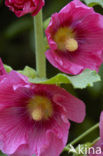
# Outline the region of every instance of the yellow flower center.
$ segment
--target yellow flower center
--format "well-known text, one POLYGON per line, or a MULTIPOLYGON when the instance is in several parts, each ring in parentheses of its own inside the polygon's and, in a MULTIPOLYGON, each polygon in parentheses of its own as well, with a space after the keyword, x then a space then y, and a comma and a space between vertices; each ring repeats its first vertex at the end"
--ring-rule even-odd
POLYGON ((64 51, 68 50, 69 52, 73 52, 78 49, 78 43, 75 38, 75 33, 72 31, 73 30, 67 27, 61 27, 61 29, 60 27, 56 33, 55 33, 54 37, 54 41, 57 43, 58 49, 64 51))
POLYGON ((28 107, 27 105, 30 114, 33 120, 38 121, 44 120, 48 120, 53 114, 53 109, 51 101, 46 97, 42 96, 37 96, 33 97, 33 98, 29 100, 29 102, 28 107))

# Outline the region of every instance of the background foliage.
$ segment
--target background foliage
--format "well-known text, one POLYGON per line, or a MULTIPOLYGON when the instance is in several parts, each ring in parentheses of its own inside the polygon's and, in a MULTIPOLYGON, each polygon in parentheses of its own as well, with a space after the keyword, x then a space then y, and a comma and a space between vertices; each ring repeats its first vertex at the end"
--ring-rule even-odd
MULTIPOLYGON (((0 0, 0 56, 5 64, 11 65, 14 69, 18 70, 22 69, 27 65, 31 67, 35 68, 35 57, 33 33, 33 24, 32 17, 28 15, 21 18, 20 19, 15 16, 11 11, 10 12, 6 6, 5 8, 4 1, 0 0)), ((94 87, 87 87, 87 89, 76 89, 74 90, 72 86, 70 84, 66 85, 65 84, 62 86, 73 94, 81 99, 86 103, 87 109, 87 116, 85 120, 81 125, 72 123, 71 130, 70 128, 70 133, 69 142, 75 138, 90 127, 99 121, 99 118, 101 110, 103 110, 103 66, 102 66, 99 72, 102 78, 102 82, 99 82, 95 83, 94 87)), ((46 20, 53 13, 58 11, 70 1, 66 0, 55 0, 49 1, 51 0, 46 0, 46 4, 43 11, 44 13, 44 20, 46 20)), ((94 8, 96 12, 103 13, 103 7, 102 9, 103 4, 103 0, 95 0, 96 3, 94 3, 94 0, 85 0, 85 2, 91 6, 91 5, 95 5, 94 8)), ((53 76, 59 72, 58 70, 53 68, 47 61, 47 68, 48 78, 49 78, 53 76)), ((81 143, 83 143, 93 141, 98 135, 98 131, 99 130, 95 131, 87 137, 82 140, 81 143)), ((62 156, 64 156, 68 155, 67 153, 63 153, 62 156)))

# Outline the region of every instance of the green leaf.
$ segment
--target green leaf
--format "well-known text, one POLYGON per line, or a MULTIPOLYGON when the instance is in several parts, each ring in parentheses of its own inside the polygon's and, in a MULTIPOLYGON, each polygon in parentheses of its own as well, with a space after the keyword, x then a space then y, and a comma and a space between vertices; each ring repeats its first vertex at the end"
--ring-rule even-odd
POLYGON ((81 73, 81 74, 74 76, 69 76, 65 74, 59 73, 61 74, 58 74, 55 76, 51 78, 46 80, 42 79, 37 79, 39 78, 31 79, 30 77, 29 81, 35 83, 51 84, 56 84, 60 85, 61 84, 65 84, 69 83, 73 85, 74 88, 78 88, 82 89, 87 87, 89 86, 93 86, 94 82, 100 81, 101 80, 100 77, 96 72, 97 71, 92 71, 88 69, 86 69, 86 70, 81 73))
POLYGON ((103 0, 84 0, 84 1, 88 6, 92 7, 96 5, 101 5, 99 6, 103 7, 103 0))
MULTIPOLYGON (((82 89, 87 87, 89 86, 93 86, 94 83, 100 81, 101 79, 97 72, 96 71, 92 71, 88 69, 87 69, 80 74, 75 76, 71 76, 61 73, 60 73, 53 77, 49 79, 44 79, 44 78, 42 79, 38 77, 36 72, 33 68, 26 66, 23 70, 19 70, 18 72, 28 77, 30 82, 34 83, 49 84, 54 84, 58 85, 63 84, 73 84, 71 85, 75 88, 79 88, 82 89)), ((6 65, 4 65, 5 68, 7 72, 9 72, 13 69, 10 66, 6 65)))
POLYGON ((18 72, 32 79, 34 79, 36 76, 36 71, 32 68, 28 66, 26 66, 23 70, 19 70, 18 72))
POLYGON ((9 66, 4 64, 4 69, 5 67, 6 72, 10 72, 12 69, 13 71, 12 67, 9 66))

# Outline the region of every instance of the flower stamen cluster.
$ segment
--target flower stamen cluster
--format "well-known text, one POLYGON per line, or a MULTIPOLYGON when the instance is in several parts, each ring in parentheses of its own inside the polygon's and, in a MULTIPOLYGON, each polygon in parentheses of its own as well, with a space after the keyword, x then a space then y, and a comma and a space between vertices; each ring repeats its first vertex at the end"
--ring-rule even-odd
POLYGON ((27 105, 30 114, 33 120, 38 121, 44 120, 48 120, 53 114, 53 109, 51 101, 46 97, 42 96, 34 96, 33 98, 29 100, 29 102, 28 107, 27 105))
POLYGON ((76 51, 78 48, 78 43, 75 38, 75 34, 71 28, 66 27, 62 27, 58 29, 54 36, 54 41, 55 41, 57 45, 59 50, 66 51, 68 50, 70 52, 76 51))

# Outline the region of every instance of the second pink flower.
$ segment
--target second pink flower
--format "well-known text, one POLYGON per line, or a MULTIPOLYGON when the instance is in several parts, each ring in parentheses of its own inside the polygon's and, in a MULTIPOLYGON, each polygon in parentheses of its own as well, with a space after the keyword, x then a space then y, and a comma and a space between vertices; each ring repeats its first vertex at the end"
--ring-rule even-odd
POLYGON ((93 8, 88 7, 82 3, 78 0, 74 0, 74 1, 70 3, 66 6, 58 13, 53 14, 50 22, 48 28, 47 26, 46 34, 50 48, 51 49, 46 52, 46 56, 50 63, 57 68, 63 72, 68 74, 72 74, 74 75, 78 74, 82 71, 87 68, 98 71, 100 66, 102 62, 103 39, 103 16, 97 13, 93 10, 93 8))

